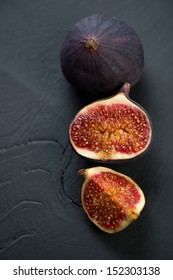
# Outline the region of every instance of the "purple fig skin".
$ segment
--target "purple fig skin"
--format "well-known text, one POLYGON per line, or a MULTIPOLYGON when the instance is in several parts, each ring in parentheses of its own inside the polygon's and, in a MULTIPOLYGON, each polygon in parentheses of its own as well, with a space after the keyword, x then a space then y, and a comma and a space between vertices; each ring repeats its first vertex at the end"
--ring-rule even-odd
POLYGON ((66 37, 62 45, 60 56, 62 70, 65 77, 70 83, 81 91, 93 94, 98 94, 103 95, 106 93, 111 93, 122 86, 126 82, 131 84, 131 87, 138 82, 142 74, 144 66, 144 53, 141 41, 135 31, 129 26, 125 22, 121 21, 114 17, 101 15, 92 15, 81 20, 72 27, 66 37))

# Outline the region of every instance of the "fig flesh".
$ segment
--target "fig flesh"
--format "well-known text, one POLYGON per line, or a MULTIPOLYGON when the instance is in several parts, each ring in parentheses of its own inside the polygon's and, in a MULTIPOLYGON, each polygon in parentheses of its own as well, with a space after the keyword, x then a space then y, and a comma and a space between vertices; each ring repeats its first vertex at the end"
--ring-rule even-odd
POLYGON ((151 142, 152 136, 152 128, 150 120, 143 108, 131 100, 128 95, 130 90, 130 84, 126 83, 122 88, 118 94, 108 99, 97 101, 83 108, 76 116, 70 125, 69 134, 70 140, 73 147, 77 153, 87 158, 104 161, 125 160, 133 158, 144 153, 148 148, 151 142))
POLYGON ((139 186, 129 177, 121 173, 116 172, 111 169, 103 167, 92 167, 94 168, 83 169, 79 171, 79 174, 84 176, 85 179, 82 188, 81 196, 83 208, 91 221, 102 230, 108 233, 115 233, 122 230, 128 226, 131 222, 137 219, 139 215, 145 204, 145 198, 143 193, 139 186))
POLYGON ((83 92, 87 92, 93 94, 105 95, 107 93, 111 93, 116 89, 121 87, 126 81, 133 85, 139 80, 142 74, 144 66, 144 53, 142 44, 137 34, 129 25, 124 22, 119 20, 115 17, 102 15, 92 15, 82 19, 73 26, 70 30, 62 45, 60 55, 61 67, 65 77, 69 82, 83 92))

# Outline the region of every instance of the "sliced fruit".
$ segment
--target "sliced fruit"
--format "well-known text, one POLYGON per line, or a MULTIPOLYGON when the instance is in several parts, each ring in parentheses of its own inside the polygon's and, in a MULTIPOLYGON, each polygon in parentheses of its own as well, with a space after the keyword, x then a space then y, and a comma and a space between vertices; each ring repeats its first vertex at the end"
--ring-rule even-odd
POLYGON ((125 175, 104 167, 95 167, 93 168, 83 169, 79 171, 79 174, 84 176, 84 181, 81 194, 82 204, 85 211, 91 221, 102 230, 108 233, 115 233, 120 231, 127 227, 131 222, 137 219, 139 215, 145 204, 145 198, 143 193, 139 186, 135 183, 132 179, 125 175))
POLYGON ((94 102, 83 108, 76 116, 70 126, 69 133, 70 140, 72 145, 78 154, 91 159, 107 161, 112 160, 121 160, 133 158, 145 152, 148 148, 151 142, 152 134, 152 128, 150 120, 145 110, 140 106, 131 100, 128 95, 130 90, 130 84, 126 83, 122 88, 118 94, 110 98, 94 102))

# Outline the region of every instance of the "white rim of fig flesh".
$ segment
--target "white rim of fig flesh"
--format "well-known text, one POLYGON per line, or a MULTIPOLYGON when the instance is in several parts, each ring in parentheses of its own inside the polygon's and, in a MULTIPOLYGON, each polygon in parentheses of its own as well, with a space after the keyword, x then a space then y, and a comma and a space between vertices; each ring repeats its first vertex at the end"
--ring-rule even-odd
MULTIPOLYGON (((145 198, 144 194, 139 186, 129 177, 119 172, 117 172, 109 168, 102 167, 98 166, 98 167, 89 168, 87 169, 83 169, 79 171, 79 175, 83 175, 85 180, 82 186, 81 196, 82 204, 83 208, 87 215, 90 220, 99 228, 103 231, 107 232, 108 233, 115 233, 120 231, 124 229, 131 223, 139 217, 140 213, 144 207, 145 203, 145 198), (134 186, 137 191, 140 198, 138 202, 135 205, 135 207, 131 208, 127 206, 123 208, 121 205, 115 204, 115 208, 119 206, 119 210, 123 212, 125 215, 126 219, 121 221, 118 226, 118 227, 111 230, 101 226, 98 222, 91 217, 88 211, 84 200, 86 187, 91 180, 94 175, 98 175, 101 173, 111 173, 124 178, 130 183, 134 186)), ((87 198, 92 200, 90 202, 92 206, 93 197, 91 191, 90 194, 92 196, 87 198)), ((101 208, 102 207, 98 204, 98 212, 101 208)), ((125 190, 125 185, 120 187, 124 189, 122 190, 125 190)), ((125 194, 129 195, 127 189, 125 194)), ((98 201, 97 199, 97 201, 94 203, 98 203, 98 201)))
MULTIPOLYGON (((125 83, 120 92, 114 96, 106 99, 99 100, 88 105, 83 108, 79 112, 75 117, 70 126, 69 133, 70 142, 77 153, 85 157, 90 159, 107 161, 112 160, 117 160, 130 159, 138 156, 145 152, 148 148, 151 142, 152 136, 152 126, 151 121, 148 116, 144 109, 138 104, 131 100, 128 95, 130 90, 130 83, 125 83), (87 113, 98 106, 110 106, 115 105, 122 105, 129 106, 135 110, 135 108, 140 112, 142 112, 142 114, 145 119, 145 123, 140 123, 139 119, 136 120, 136 123, 139 122, 138 126, 140 126, 139 131, 136 132, 141 134, 141 138, 143 137, 142 132, 142 128, 143 130, 147 129, 147 139, 145 139, 145 144, 143 141, 143 147, 137 151, 133 152, 133 151, 128 152, 128 153, 116 150, 116 147, 111 143, 111 151, 105 149, 100 151, 99 148, 97 153, 97 148, 93 151, 87 148, 87 145, 84 147, 80 147, 76 145, 74 139, 77 139, 78 136, 80 136, 80 124, 73 127, 76 121, 82 116, 87 115, 87 113), (145 127, 140 128, 144 125, 145 127), (72 137, 72 132, 74 134, 72 137)), ((130 137, 130 134, 126 134, 123 129, 116 130, 118 137, 124 137, 124 140, 127 136, 130 137)), ((133 140, 133 134, 131 134, 132 138, 131 143, 138 149, 140 146, 139 142, 134 141, 133 140)), ((133 112, 133 118, 135 118, 135 114, 133 112)), ((88 143, 88 139, 84 139, 87 143, 88 143)), ((137 135, 139 141, 139 136, 137 135)), ((133 133, 135 131, 135 127, 133 133)), ((96 145, 99 143, 95 143, 96 145)))

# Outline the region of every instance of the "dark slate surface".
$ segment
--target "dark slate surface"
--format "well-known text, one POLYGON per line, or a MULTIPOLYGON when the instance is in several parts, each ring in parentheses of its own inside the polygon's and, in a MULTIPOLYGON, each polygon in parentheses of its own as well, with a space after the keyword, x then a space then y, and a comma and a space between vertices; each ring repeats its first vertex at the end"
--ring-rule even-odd
POLYGON ((118 1, 114 0, 79 0, 65 1, 47 0, 0 0, 0 7, 0 259, 173 259, 173 204, 172 165, 173 97, 172 86, 173 58, 172 54, 173 46, 173 2, 168 0, 155 0, 151 1, 135 0, 118 1), (77 175, 78 169, 94 166, 95 164, 78 156, 71 148, 68 138, 68 128, 71 121, 79 109, 93 100, 92 98, 82 97, 69 85, 63 76, 60 68, 59 59, 60 46, 70 26, 81 18, 94 13, 103 13, 116 16, 125 21, 136 30, 144 46, 145 54, 145 70, 141 81, 132 89, 131 98, 140 103, 148 112, 152 120, 154 137, 151 149, 145 156, 135 161, 122 164, 112 164, 108 166, 132 177, 142 188, 146 197, 146 206, 140 218, 121 233, 110 235, 102 232, 89 221, 81 207, 80 192, 83 179, 77 175))

